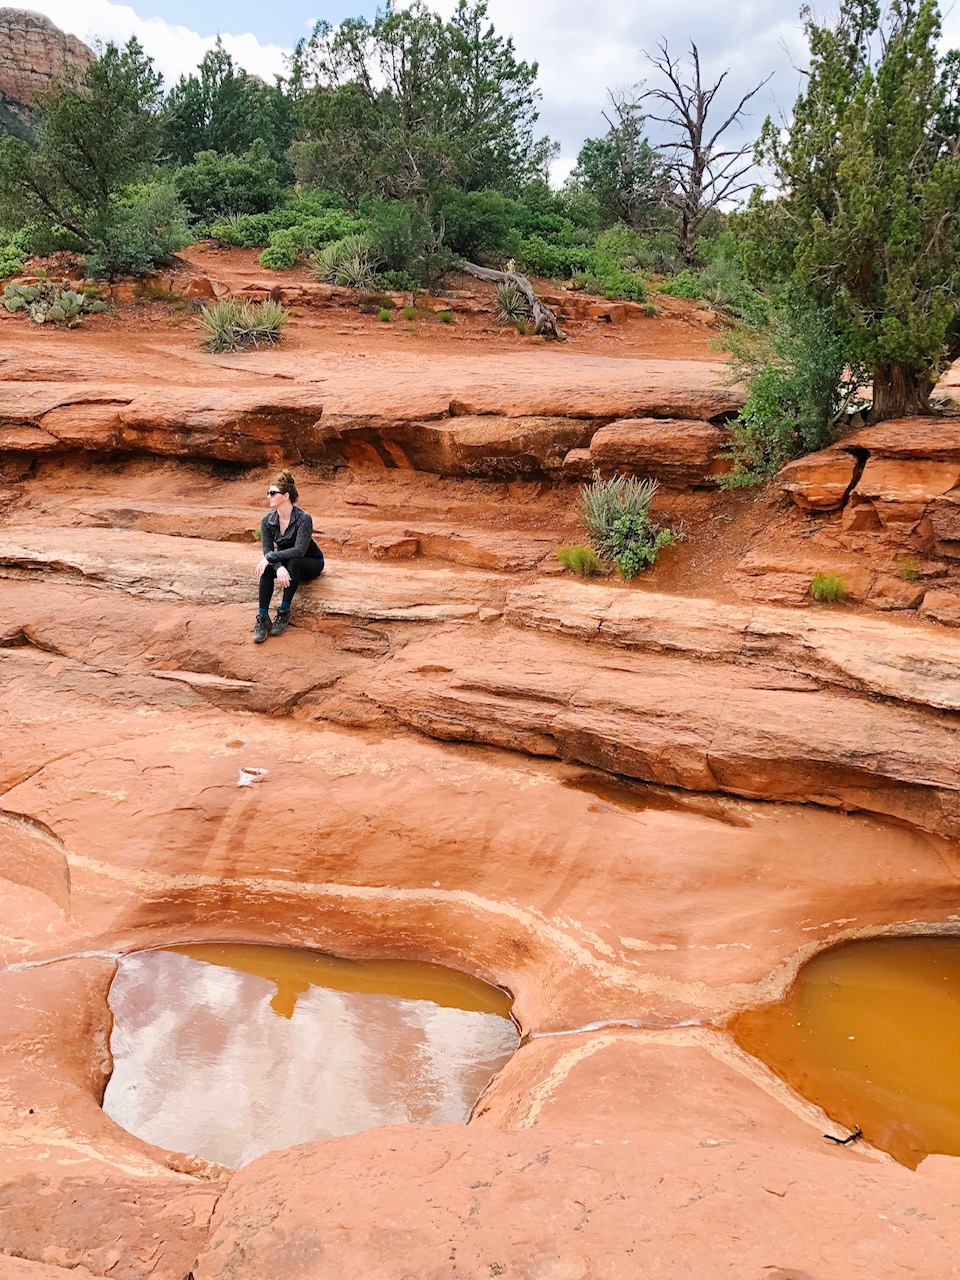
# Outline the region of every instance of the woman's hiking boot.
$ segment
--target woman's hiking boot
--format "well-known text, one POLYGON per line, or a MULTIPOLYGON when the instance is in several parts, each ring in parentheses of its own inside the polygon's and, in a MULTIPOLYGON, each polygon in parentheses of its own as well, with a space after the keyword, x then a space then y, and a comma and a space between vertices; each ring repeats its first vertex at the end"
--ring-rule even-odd
POLYGON ((282 635, 289 625, 291 613, 291 609, 286 609, 278 608, 275 614, 274 620, 270 628, 270 635, 275 637, 282 635))
POLYGON ((253 636, 254 643, 258 644, 262 644, 271 633, 270 619, 268 615, 262 615, 258 614, 255 621, 253 636))

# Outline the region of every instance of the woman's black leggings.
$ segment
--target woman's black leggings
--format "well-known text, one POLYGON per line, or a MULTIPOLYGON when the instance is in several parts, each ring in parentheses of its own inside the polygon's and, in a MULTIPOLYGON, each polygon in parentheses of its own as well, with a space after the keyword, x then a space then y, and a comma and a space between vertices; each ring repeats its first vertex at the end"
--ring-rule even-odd
MULTIPOLYGON (((297 558, 282 562, 290 576, 290 584, 282 591, 282 606, 289 606, 301 582, 311 581, 320 575, 324 568, 324 560, 321 554, 317 556, 297 558)), ((281 565, 268 564, 259 579, 259 606, 261 610, 269 609, 275 585, 277 570, 281 565)))

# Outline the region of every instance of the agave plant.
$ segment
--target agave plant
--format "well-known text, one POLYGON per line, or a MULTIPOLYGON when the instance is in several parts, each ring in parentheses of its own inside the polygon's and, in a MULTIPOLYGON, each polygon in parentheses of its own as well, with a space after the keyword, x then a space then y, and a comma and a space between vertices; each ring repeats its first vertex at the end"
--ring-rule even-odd
POLYGON ((525 321, 530 317, 530 310, 528 302, 521 291, 513 281, 507 281, 496 285, 495 290, 498 323, 505 325, 511 325, 525 321))
POLYGON ((199 316, 199 323, 206 336, 202 345, 204 350, 215 353, 238 352, 279 342, 289 319, 288 314, 280 305, 272 301, 256 304, 227 299, 203 308, 199 316))
POLYGON ((327 245, 312 259, 311 270, 322 281, 356 289, 372 288, 374 284, 375 264, 370 256, 369 241, 361 234, 352 234, 327 245))

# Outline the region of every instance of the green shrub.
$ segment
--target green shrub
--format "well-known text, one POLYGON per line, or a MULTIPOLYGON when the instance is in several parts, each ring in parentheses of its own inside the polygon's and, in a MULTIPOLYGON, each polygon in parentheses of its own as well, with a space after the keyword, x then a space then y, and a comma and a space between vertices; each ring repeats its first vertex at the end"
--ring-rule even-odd
POLYGON ((761 482, 792 459, 832 443, 853 408, 860 404, 858 389, 866 378, 862 368, 849 366, 849 336, 830 308, 813 309, 793 293, 785 293, 775 307, 770 332, 731 338, 733 375, 747 384, 748 398, 738 417, 729 424, 732 438, 729 452, 735 469, 720 482, 726 487, 761 482))
POLYGON ((47 280, 43 280, 31 285, 8 284, 3 292, 2 302, 9 312, 24 312, 29 319, 38 324, 61 324, 74 329, 80 325, 84 314, 97 314, 106 310, 106 303, 101 299, 47 280))
POLYGON ((251 348, 274 345, 280 341, 288 321, 288 314, 279 304, 268 301, 260 304, 225 300, 203 308, 198 319, 206 337, 202 345, 204 350, 215 353, 245 351, 251 348))
POLYGON ((523 208, 516 202, 495 191, 481 191, 465 192, 448 187, 441 190, 434 199, 432 210, 435 220, 442 218, 444 229, 444 244, 455 254, 472 262, 493 255, 502 257, 517 256, 519 237, 515 228, 523 208))
POLYGON ((702 296, 700 281, 698 276, 688 269, 684 269, 667 282, 659 291, 665 294, 689 300, 699 300, 702 296))
POLYGON ((374 264, 371 259, 369 242, 364 235, 354 234, 325 246, 311 262, 311 271, 321 280, 345 287, 357 289, 370 289, 374 283, 374 264))
POLYGON ((610 300, 625 300, 637 302, 645 302, 647 295, 646 282, 642 276, 636 272, 612 271, 587 279, 587 287, 610 300))
POLYGON ((438 313, 438 320, 444 324, 452 324, 454 321, 454 313, 450 310, 443 310, 438 313))
POLYGON ((898 577, 904 581, 916 581, 921 576, 921 568, 920 563, 915 557, 907 556, 902 556, 897 559, 896 566, 896 572, 898 577))
POLYGON ((26 261, 26 256, 23 250, 14 243, 0 243, 0 279, 8 279, 22 272, 26 261))
POLYGON ((498 324, 509 325, 524 321, 530 317, 530 309, 528 301, 516 284, 511 281, 507 281, 495 285, 496 311, 496 317, 498 324))
POLYGON ((380 309, 378 313, 378 317, 381 322, 388 323, 392 320, 392 312, 390 308, 385 307, 380 309))
POLYGON ((151 184, 132 189, 109 205, 103 213, 93 220, 91 231, 95 248, 86 261, 87 272, 94 278, 115 279, 126 276, 140 277, 169 262, 175 252, 191 242, 185 210, 171 186, 164 184, 151 184))
POLYGON ((583 245, 559 245, 547 242, 542 236, 533 236, 521 241, 517 248, 516 259, 523 272, 550 278, 567 279, 575 275, 595 271, 599 263, 596 252, 583 245))
POLYGON ((612 563, 626 580, 631 580, 643 569, 653 564, 662 548, 682 539, 682 531, 662 528, 650 515, 650 504, 659 486, 656 480, 616 475, 609 479, 597 479, 580 490, 580 518, 594 548, 606 563, 612 563))
POLYGON ((384 270, 401 271, 420 279, 425 277, 427 262, 436 248, 436 239, 431 223, 426 216, 400 201, 368 200, 361 205, 361 213, 366 223, 366 238, 369 244, 371 257, 381 264, 384 270))
POLYGON ((81 252, 84 246, 82 241, 72 232, 58 225, 47 225, 33 222, 17 233, 16 240, 28 256, 46 257, 59 252, 81 252))
POLYGON ((416 292, 419 287, 418 281, 406 271, 392 271, 379 272, 375 277, 375 285, 379 289, 391 292, 416 292))
POLYGON ((564 568, 573 572, 582 577, 594 576, 603 572, 603 562, 592 547, 577 545, 559 547, 556 553, 559 561, 564 568))
POLYGON ((836 603, 843 602, 846 597, 846 588, 844 579, 839 573, 832 571, 822 571, 814 574, 809 587, 809 595, 819 603, 836 603))
POLYGON ((409 321, 414 321, 417 317, 417 310, 415 306, 408 305, 403 308, 403 314, 405 319, 409 321))
POLYGON ((268 246, 272 235, 278 230, 293 230, 298 246, 311 252, 327 244, 363 230, 363 222, 337 206, 328 207, 320 200, 328 193, 313 193, 292 203, 278 206, 263 213, 225 216, 210 223, 210 235, 227 243, 243 248, 263 248, 268 246))
POLYGON ((267 213, 281 202, 283 190, 279 178, 279 167, 271 157, 264 139, 257 139, 244 155, 211 151, 198 152, 193 162, 175 171, 173 178, 178 195, 192 214, 199 218, 210 219, 218 215, 267 213))
POLYGON ((296 262, 298 251, 296 235, 294 229, 282 229, 271 233, 269 246, 259 255, 259 264, 268 270, 286 270, 292 268, 296 262))

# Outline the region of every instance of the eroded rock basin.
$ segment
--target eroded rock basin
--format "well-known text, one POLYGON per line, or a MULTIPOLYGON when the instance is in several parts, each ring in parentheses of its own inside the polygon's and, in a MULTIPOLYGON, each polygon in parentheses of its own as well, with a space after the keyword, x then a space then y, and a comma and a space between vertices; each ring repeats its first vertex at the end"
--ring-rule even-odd
POLYGON ((830 1117, 912 1168, 931 1152, 960 1156, 960 937, 925 937, 869 938, 826 950, 805 966, 783 1001, 742 1013, 730 1025, 740 1045, 763 1059, 806 1098, 823 1107, 830 1117))
POLYGON ((128 1131, 158 1146, 189 1152, 230 1167, 241 1167, 264 1152, 389 1124, 463 1122, 492 1077, 515 1051, 519 1040, 507 994, 449 968, 417 962, 353 961, 293 948, 205 944, 124 956, 111 988, 113 1073, 104 1098, 104 1111, 128 1131))

